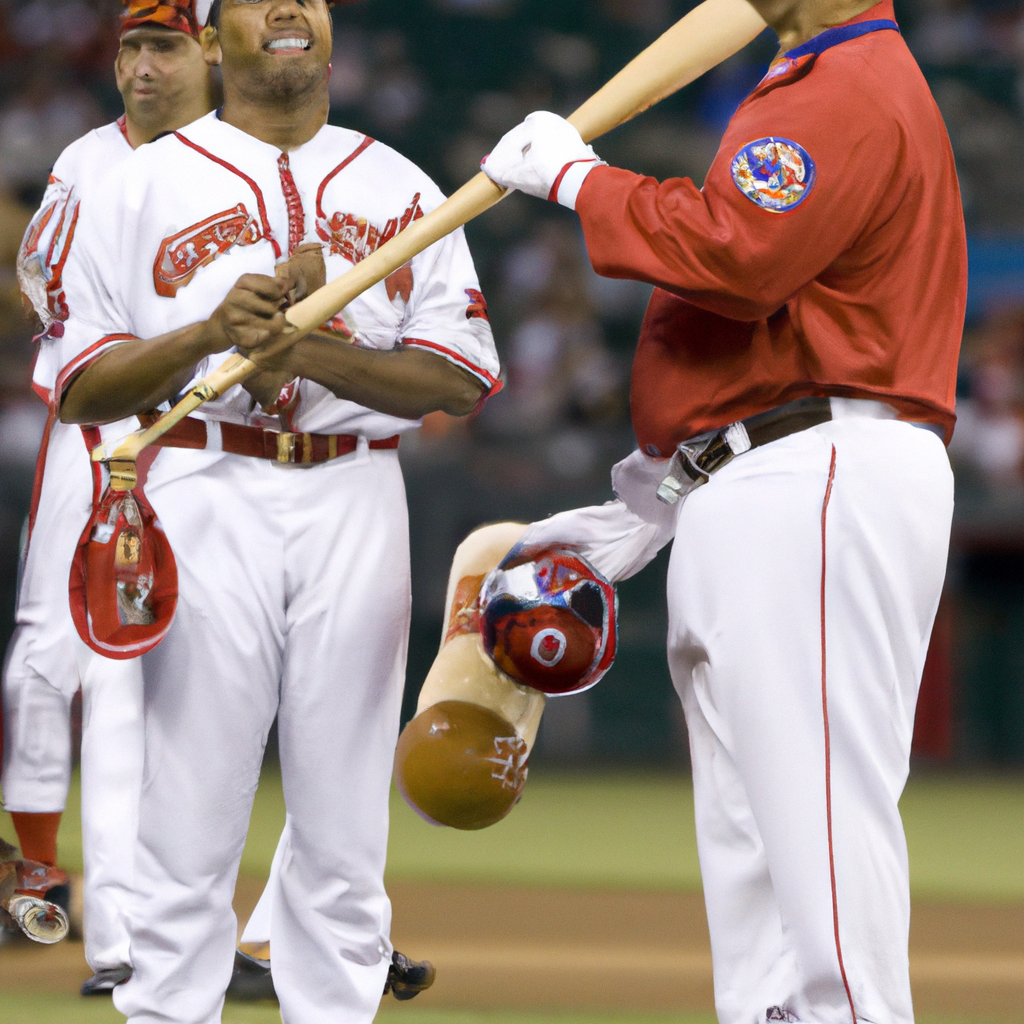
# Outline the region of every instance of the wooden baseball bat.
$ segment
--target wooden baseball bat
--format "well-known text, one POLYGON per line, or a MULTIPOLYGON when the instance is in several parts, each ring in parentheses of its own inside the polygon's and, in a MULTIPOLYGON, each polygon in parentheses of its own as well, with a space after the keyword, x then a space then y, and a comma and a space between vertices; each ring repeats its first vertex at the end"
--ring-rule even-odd
MULTIPOLYGON (((633 60, 567 118, 588 142, 615 128, 691 82, 751 42, 767 25, 747 0, 704 0, 633 60)), ((481 171, 436 209, 415 221, 345 273, 288 309, 285 316, 295 329, 263 354, 266 359, 316 330, 366 290, 389 276, 419 253, 496 204, 506 193, 481 171)), ((236 353, 200 382, 169 412, 146 430, 132 435, 116 446, 102 445, 93 452, 93 461, 134 460, 140 451, 205 402, 216 398, 260 369, 258 363, 236 353)))
MULTIPOLYGON (((587 142, 596 139, 688 84, 748 44, 767 26, 747 0, 706 0, 669 29, 567 118, 587 142)), ((423 250, 496 204, 506 193, 481 171, 434 211, 417 220, 347 272, 290 308, 285 317, 301 332, 308 333, 329 320, 365 290, 390 275, 423 250)))

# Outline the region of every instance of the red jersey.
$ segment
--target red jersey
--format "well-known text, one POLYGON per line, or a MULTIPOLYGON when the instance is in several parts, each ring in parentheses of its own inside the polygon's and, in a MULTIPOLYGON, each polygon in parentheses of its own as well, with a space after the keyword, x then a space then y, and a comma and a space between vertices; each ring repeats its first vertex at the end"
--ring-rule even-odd
POLYGON ((827 395, 880 399, 894 405, 902 418, 939 424, 949 438, 953 428, 955 379, 966 297, 967 267, 965 231, 953 155, 940 113, 894 22, 891 0, 887 0, 781 56, 732 118, 702 190, 689 179, 656 180, 616 168, 598 166, 586 177, 576 203, 593 267, 604 276, 640 279, 657 285, 644 322, 634 362, 631 399, 634 429, 641 447, 651 455, 669 455, 679 441, 801 397, 827 395))

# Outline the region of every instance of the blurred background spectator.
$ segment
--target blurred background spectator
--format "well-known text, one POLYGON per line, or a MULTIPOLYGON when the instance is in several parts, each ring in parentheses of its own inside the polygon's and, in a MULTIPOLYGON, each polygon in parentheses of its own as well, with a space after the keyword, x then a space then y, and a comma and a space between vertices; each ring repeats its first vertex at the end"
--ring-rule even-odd
MULTIPOLYGON (((959 168, 970 241, 971 288, 960 384, 960 422, 951 451, 958 476, 957 517, 949 583, 922 696, 919 749, 932 757, 989 763, 1024 762, 1024 5, 1019 0, 896 0, 897 16, 945 117, 959 168)), ((467 227, 508 380, 506 390, 469 424, 436 413, 401 451, 408 478, 414 559, 414 614, 408 711, 437 646, 448 565, 456 543, 476 524, 500 518, 530 518, 609 498, 608 468, 633 447, 628 415, 628 375, 632 350, 650 289, 635 283, 599 279, 589 268, 575 218, 568 211, 513 195, 467 227)), ((418 161, 449 193, 469 178, 494 141, 533 108, 569 112, 693 4, 678 0, 365 0, 336 10, 331 120, 368 133, 418 161)), ((121 112, 112 72, 119 4, 114 0, 0 0, 0 571, 0 644, 11 630, 18 540, 31 492, 33 458, 45 411, 29 390, 33 326, 23 315, 13 275, 17 241, 45 186, 51 163, 68 142, 121 112)), ((672 763, 686 759, 681 720, 664 659, 664 557, 621 589, 621 654, 616 669, 599 687, 581 696, 551 702, 536 756, 672 763)), ((610 162, 658 176, 688 175, 701 182, 728 118, 764 72, 776 49, 767 32, 741 53, 648 113, 599 141, 598 152, 610 162)))

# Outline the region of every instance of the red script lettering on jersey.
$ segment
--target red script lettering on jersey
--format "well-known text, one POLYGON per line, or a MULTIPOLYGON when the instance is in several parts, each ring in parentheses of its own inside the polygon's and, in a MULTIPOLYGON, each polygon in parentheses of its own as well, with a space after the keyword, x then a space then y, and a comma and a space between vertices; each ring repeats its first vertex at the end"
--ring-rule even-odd
POLYGON ((419 204, 421 194, 416 192, 409 206, 401 216, 389 219, 383 229, 376 227, 365 218, 349 213, 336 212, 328 218, 325 214, 318 212, 317 232, 322 241, 329 243, 331 254, 345 256, 353 265, 359 262, 424 214, 419 204))
POLYGON ((198 270, 207 265, 236 245, 253 245, 263 238, 259 225, 241 203, 234 208, 222 212, 165 239, 160 246, 154 265, 154 281, 157 294, 166 297, 174 297, 179 289, 188 285, 198 270))

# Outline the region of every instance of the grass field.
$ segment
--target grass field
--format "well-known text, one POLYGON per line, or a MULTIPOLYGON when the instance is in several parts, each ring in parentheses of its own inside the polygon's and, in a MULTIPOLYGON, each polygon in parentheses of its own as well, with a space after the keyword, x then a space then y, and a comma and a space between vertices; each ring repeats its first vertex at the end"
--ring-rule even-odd
MULTIPOLYGON (((521 802, 507 819, 488 829, 468 833, 428 826, 393 792, 388 876, 397 880, 448 880, 583 888, 665 889, 694 891, 700 888, 689 780, 683 776, 624 774, 571 774, 534 771, 521 802)), ((940 776, 911 779, 901 804, 909 845, 914 895, 976 900, 1024 901, 1024 778, 940 776)), ((280 777, 272 770, 266 771, 255 802, 251 828, 241 867, 242 875, 266 876, 284 819, 280 777)), ((75 780, 59 839, 61 861, 73 870, 81 869, 78 787, 75 780)), ((0 813, 0 836, 14 837, 8 816, 0 813)))

